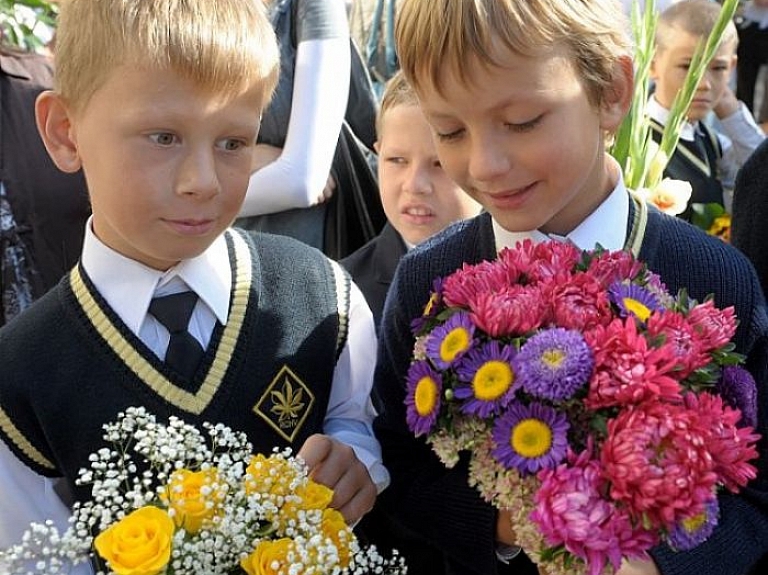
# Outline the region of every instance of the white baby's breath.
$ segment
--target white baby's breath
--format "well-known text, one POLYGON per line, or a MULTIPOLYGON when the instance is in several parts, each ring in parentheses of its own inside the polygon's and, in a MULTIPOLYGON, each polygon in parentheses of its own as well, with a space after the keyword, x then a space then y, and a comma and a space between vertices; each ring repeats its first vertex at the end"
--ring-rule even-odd
POLYGON ((91 500, 74 505, 69 526, 63 534, 50 522, 30 525, 20 543, 0 554, 0 565, 4 572, 22 575, 66 573, 71 565, 96 558, 100 567, 99 575, 112 575, 119 572, 95 551, 94 539, 137 510, 149 507, 161 509, 176 524, 170 539, 170 557, 155 575, 230 575, 246 573, 239 564, 261 544, 284 538, 293 540, 288 563, 279 572, 287 575, 315 575, 379 573, 403 573, 407 571, 400 557, 382 558, 373 547, 361 550, 351 530, 346 527, 335 536, 350 558, 348 566, 342 559, 342 551, 323 529, 323 509, 289 509, 286 505, 299 506, 303 500, 295 493, 310 482, 306 465, 287 450, 275 450, 269 457, 252 459, 252 447, 245 435, 220 424, 204 423, 202 431, 173 416, 163 424, 143 408, 129 408, 112 423, 105 425, 104 438, 110 447, 101 448, 89 457, 90 468, 80 470, 77 485, 90 488, 91 500), (170 500, 185 502, 186 493, 181 483, 186 473, 212 478, 197 488, 203 502, 196 509, 202 514, 196 527, 170 500), (247 469, 252 463, 258 478, 252 477, 247 469), (258 491, 252 487, 254 479, 258 479, 258 491))

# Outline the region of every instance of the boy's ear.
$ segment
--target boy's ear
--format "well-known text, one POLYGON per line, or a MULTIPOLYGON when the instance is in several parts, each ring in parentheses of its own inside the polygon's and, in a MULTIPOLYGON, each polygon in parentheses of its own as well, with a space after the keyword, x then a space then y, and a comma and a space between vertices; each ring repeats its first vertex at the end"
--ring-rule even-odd
POLYGON ((375 151, 378 155, 380 152, 380 145, 378 140, 373 143, 374 152, 375 151))
POLYGON ((613 75, 610 85, 604 90, 600 113, 601 119, 601 128, 613 133, 619 126, 630 108, 634 91, 634 73, 632 59, 626 56, 620 58, 614 65, 613 75))
POLYGON ((82 167, 76 143, 73 138, 70 112, 67 106, 58 94, 52 91, 44 91, 36 98, 35 109, 37 127, 46 148, 55 165, 61 170, 68 173, 74 173, 82 167))

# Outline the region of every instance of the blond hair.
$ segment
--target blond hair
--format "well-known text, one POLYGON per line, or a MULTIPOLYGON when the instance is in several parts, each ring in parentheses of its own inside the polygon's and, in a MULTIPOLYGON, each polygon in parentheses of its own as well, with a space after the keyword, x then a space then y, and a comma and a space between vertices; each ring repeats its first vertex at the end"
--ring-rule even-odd
POLYGON ((628 23, 617 2, 608 0, 404 0, 399 9, 396 30, 396 41, 400 65, 406 77, 418 93, 427 84, 442 93, 444 78, 441 74, 445 69, 466 84, 470 82, 468 61, 474 56, 487 65, 500 65, 495 47, 498 42, 513 52, 526 56, 534 56, 556 45, 566 46, 593 105, 600 105, 604 90, 611 84, 615 71, 615 63, 622 57, 631 57, 632 49, 628 23))
MULTIPOLYGON (((720 4, 711 0, 683 0, 671 5, 660 14, 655 39, 657 51, 662 51, 668 47, 675 36, 675 32, 681 30, 687 33, 705 40, 713 29, 720 15, 722 8, 720 4)), ((738 41, 738 33, 735 25, 732 21, 727 24, 722 37, 720 46, 729 46, 735 51, 738 41)))
POLYGON ((261 0, 62 0, 57 27, 55 89, 75 111, 81 110, 116 67, 126 64, 156 69, 170 69, 213 93, 237 95, 261 83, 264 91, 264 100, 268 101, 276 85, 279 68, 279 55, 276 38, 261 0))
POLYGON ((378 137, 381 137, 383 120, 385 114, 394 108, 400 106, 418 106, 419 104, 416 94, 401 71, 397 71, 385 85, 376 119, 376 132, 378 137))

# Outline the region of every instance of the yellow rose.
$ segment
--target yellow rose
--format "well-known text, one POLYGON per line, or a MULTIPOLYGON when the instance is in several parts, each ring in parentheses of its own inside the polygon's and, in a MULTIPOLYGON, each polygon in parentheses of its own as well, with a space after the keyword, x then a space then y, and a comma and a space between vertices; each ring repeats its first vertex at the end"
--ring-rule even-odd
POLYGON ((273 541, 261 541, 249 556, 241 560, 240 565, 248 575, 277 575, 283 569, 289 565, 288 554, 292 550, 293 542, 290 538, 283 538, 273 541))
POLYGON ((170 560, 172 539, 175 529, 173 522, 165 511, 153 506, 145 506, 131 513, 98 535, 93 542, 98 554, 108 562, 110 569, 119 575, 157 575, 164 569, 170 560))
POLYGON ((222 491, 214 488, 218 478, 216 469, 211 469, 199 471, 191 471, 184 468, 173 473, 172 477, 163 495, 163 499, 174 512, 174 520, 177 526, 183 528, 189 533, 193 534, 199 532, 205 521, 212 518, 218 511, 219 504, 224 495, 222 491))
POLYGON ((354 537, 352 531, 346 523, 342 514, 338 511, 334 509, 328 508, 323 511, 323 515, 321 527, 324 536, 331 539, 338 551, 340 564, 342 568, 348 567, 350 560, 350 545, 354 537))
POLYGON ((284 497, 292 493, 291 484, 296 475, 296 471, 286 460, 275 457, 266 457, 261 453, 252 458, 246 470, 247 478, 245 482, 245 489, 248 494, 256 493, 271 494, 284 497))
POLYGON ((299 516, 299 511, 321 511, 327 508, 330 504, 333 497, 333 490, 312 480, 308 480, 306 484, 301 486, 296 489, 295 496, 299 498, 299 501, 295 501, 290 497, 281 508, 279 513, 278 520, 279 528, 285 529, 291 520, 297 521, 299 516))

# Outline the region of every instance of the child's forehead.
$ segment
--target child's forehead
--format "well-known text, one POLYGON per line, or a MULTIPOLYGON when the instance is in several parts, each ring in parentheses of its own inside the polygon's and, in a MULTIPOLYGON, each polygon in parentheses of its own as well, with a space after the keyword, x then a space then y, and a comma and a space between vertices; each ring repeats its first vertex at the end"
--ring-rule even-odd
MULTIPOLYGON (((662 53, 667 52, 679 55, 685 55, 692 56, 699 45, 703 45, 708 39, 705 35, 692 32, 680 26, 673 26, 664 30, 663 39, 657 47, 657 52, 662 53)), ((736 46, 735 42, 726 42, 721 43, 715 52, 714 58, 729 57, 736 54, 736 46)))

